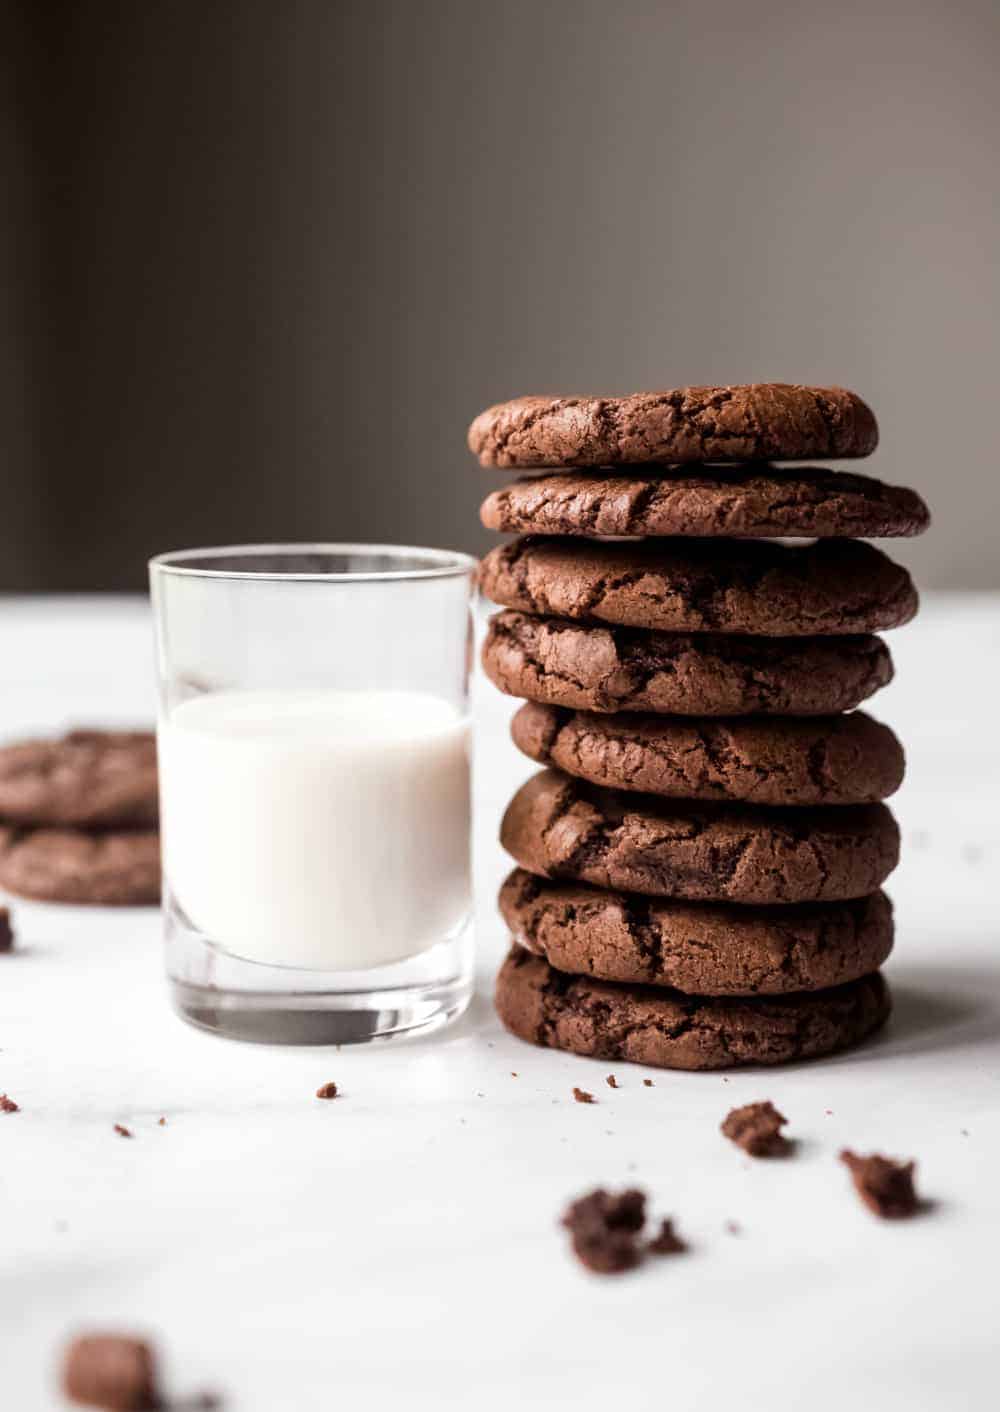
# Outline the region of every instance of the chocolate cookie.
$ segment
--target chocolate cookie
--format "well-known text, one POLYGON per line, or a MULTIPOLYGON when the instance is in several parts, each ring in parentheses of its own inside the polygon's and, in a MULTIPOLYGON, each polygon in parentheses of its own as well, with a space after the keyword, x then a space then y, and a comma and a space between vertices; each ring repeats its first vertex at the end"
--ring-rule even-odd
POLYGON ((817 1057, 860 1042, 884 1023, 890 1012, 889 990, 879 972, 828 990, 763 999, 707 998, 641 986, 627 986, 563 974, 515 944, 498 975, 495 1001, 500 1020, 515 1035, 535 1044, 602 1059, 689 1070, 719 1069, 751 1064, 774 1064, 817 1057))
POLYGON ((878 889, 898 862, 899 832, 891 812, 882 804, 782 809, 742 804, 687 803, 605 789, 547 769, 525 783, 510 802, 501 825, 501 843, 521 866, 538 876, 577 880, 612 889, 695 900, 768 904, 839 900, 861 897, 878 889))
POLYGON ((18 824, 116 827, 155 826, 157 819, 157 765, 155 736, 148 732, 75 730, 58 739, 31 741, 0 747, 0 820, 18 824))
POLYGON ((507 468, 594 467, 662 462, 677 463, 857 458, 869 455, 877 446, 878 430, 874 414, 858 396, 844 389, 767 383, 717 387, 693 387, 615 397, 568 397, 524 396, 486 409, 471 423, 467 443, 482 465, 507 468))
POLYGON ((542 879, 516 868, 501 886, 498 906, 515 942, 547 960, 556 970, 610 981, 669 987, 691 994, 714 995, 780 994, 829 988, 871 973, 887 959, 893 944, 892 905, 882 891, 848 902, 762 907, 665 900, 542 879))
POLYGON ((613 477, 601 472, 535 476, 491 493, 480 510, 484 526, 502 532, 581 536, 810 537, 869 538, 911 536, 923 532, 930 522, 927 507, 915 492, 863 476, 814 468, 792 471, 757 465, 735 467, 659 468, 655 471, 613 477))
POLYGON ((881 639, 870 636, 777 639, 719 634, 671 634, 613 626, 580 625, 565 619, 543 617, 507 610, 492 617, 482 651, 483 668, 496 687, 509 694, 556 705, 607 713, 628 710, 702 716, 755 714, 816 715, 850 710, 892 680, 893 670, 889 649, 881 639))
POLYGON ((129 905, 158 902, 160 894, 160 865, 159 834, 154 831, 91 833, 69 828, 25 830, 2 827, 0 831, 0 885, 8 891, 41 901, 90 904, 129 905))
POLYGON ((867 633, 904 624, 916 613, 918 598, 908 573, 873 546, 857 541, 821 541, 795 549, 766 541, 644 540, 625 544, 525 537, 495 548, 481 561, 480 582, 486 595, 503 606, 524 611, 666 631, 740 633, 778 637, 867 633))
POLYGON ((904 773, 904 753, 892 730, 861 712, 811 719, 750 718, 710 721, 652 715, 603 715, 528 702, 514 716, 510 726, 514 743, 530 758, 596 784, 681 799, 735 800, 774 805, 861 804, 885 799, 899 787, 904 773))

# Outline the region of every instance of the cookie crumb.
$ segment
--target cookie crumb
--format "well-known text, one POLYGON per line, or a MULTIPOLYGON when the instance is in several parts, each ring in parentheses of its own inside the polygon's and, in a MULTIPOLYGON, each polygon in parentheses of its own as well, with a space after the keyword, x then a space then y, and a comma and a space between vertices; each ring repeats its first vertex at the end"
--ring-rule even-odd
POLYGON ((582 1224, 590 1224, 597 1220, 610 1229, 626 1230, 635 1233, 641 1231, 645 1223, 646 1194, 637 1188, 627 1188, 617 1195, 613 1195, 603 1188, 598 1188, 572 1202, 565 1212, 562 1223, 570 1230, 578 1229, 582 1224))
POLYGON ((640 1262, 641 1252, 637 1238, 645 1223, 646 1195, 638 1189, 627 1189, 615 1196, 601 1187, 569 1204, 561 1222, 570 1232, 574 1253, 585 1267, 598 1274, 616 1274, 633 1268, 640 1262))
POLYGON ((644 1086, 649 1087, 653 1087, 654 1083, 652 1079, 644 1078, 643 1081, 644 1086))
POLYGON ((516 1078, 519 1077, 518 1073, 515 1071, 510 1071, 511 1075, 511 1076, 516 1078))
POLYGON ((338 1087, 333 1081, 322 1084, 316 1091, 315 1096, 320 1099, 332 1099, 338 1096, 338 1087))
POLYGON ((781 1128, 786 1125, 787 1119, 775 1109, 770 1100, 750 1104, 731 1110, 720 1126, 722 1134, 750 1155, 757 1157, 770 1157, 788 1154, 791 1144, 781 1135, 781 1128))
POLYGON ((167 1126, 167 1121, 165 1116, 160 1116, 157 1121, 159 1126, 167 1126))
POLYGON ((594 1104, 596 1101, 593 1094, 578 1087, 574 1087, 572 1091, 575 1101, 582 1104, 594 1104))
POLYGON ((115 1335, 91 1335, 77 1338, 70 1343, 63 1361, 62 1385, 66 1396, 74 1402, 118 1412, 142 1412, 162 1406, 157 1384, 155 1360, 150 1344, 140 1339, 115 1335))
POLYGON ((661 1221, 659 1233, 647 1243, 646 1248, 648 1252, 658 1255, 669 1255, 687 1252, 687 1244, 674 1232, 672 1219, 664 1217, 661 1221))
POLYGON ((133 1138, 133 1133, 129 1128, 119 1123, 115 1123, 113 1126, 113 1130, 119 1135, 124 1138, 133 1138))
POLYGON ((724 1228, 727 1233, 734 1236, 738 1236, 742 1234, 742 1228, 738 1222, 730 1219, 724 1223, 724 1228))
POLYGON ((618 1084, 614 1074, 609 1074, 606 1078, 606 1082, 607 1086, 613 1089, 618 1089, 618 1084))
POLYGON ((15 1113, 20 1111, 19 1105, 5 1093, 0 1095, 0 1112, 7 1113, 15 1113))
POLYGON ((919 1210, 920 1204, 914 1188, 913 1177, 916 1162, 901 1163, 877 1154, 860 1156, 845 1148, 839 1155, 842 1162, 848 1167, 855 1187, 862 1201, 878 1216, 885 1219, 899 1219, 911 1217, 919 1210))
POLYGON ((969 1137, 969 1131, 964 1128, 960 1129, 960 1134, 965 1137, 969 1137))
POLYGON ((8 907, 0 907, 0 953, 12 951, 15 937, 11 922, 10 913, 8 907))

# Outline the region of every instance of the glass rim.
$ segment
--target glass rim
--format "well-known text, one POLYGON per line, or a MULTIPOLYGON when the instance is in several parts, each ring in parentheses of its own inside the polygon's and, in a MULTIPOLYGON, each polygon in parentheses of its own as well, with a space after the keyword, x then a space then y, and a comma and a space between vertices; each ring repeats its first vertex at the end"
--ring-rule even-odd
POLYGON ((163 552, 148 560, 150 573, 196 578, 230 580, 346 583, 440 579, 465 576, 476 571, 478 562, 474 556, 458 551, 416 546, 354 542, 287 542, 226 545, 163 552), (415 559, 424 561, 420 566, 365 570, 321 571, 290 568, 286 570, 257 570, 245 568, 199 567, 198 560, 234 558, 246 559, 255 555, 290 558, 323 555, 380 555, 388 559, 415 559))

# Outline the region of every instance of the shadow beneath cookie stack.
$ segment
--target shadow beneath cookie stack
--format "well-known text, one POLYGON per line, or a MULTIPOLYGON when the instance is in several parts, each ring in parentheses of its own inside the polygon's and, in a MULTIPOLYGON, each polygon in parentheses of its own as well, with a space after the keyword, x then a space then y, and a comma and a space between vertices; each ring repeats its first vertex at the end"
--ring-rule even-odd
POLYGON ((482 651, 485 671, 502 691, 526 700, 511 722, 515 745, 543 768, 513 796, 501 825, 501 841, 517 865, 500 890, 500 907, 513 941, 498 978, 495 1005, 506 1028, 527 1041, 590 1056, 691 1070, 806 1060, 858 1045, 885 1024, 891 1001, 880 968, 893 946, 892 905, 880 888, 898 861, 899 831, 885 802, 903 778, 903 752, 893 732, 856 708, 892 678, 890 650, 876 633, 905 623, 916 613, 917 595, 905 570, 864 540, 920 533, 930 518, 917 494, 867 477, 794 463, 867 456, 878 442, 875 418, 860 398, 844 390, 763 384, 598 398, 524 398, 486 410, 472 425, 468 441, 482 465, 532 473, 487 497, 480 514, 486 527, 519 536, 487 554, 480 573, 484 593, 499 605, 482 651))
POLYGON ((871 1056, 883 1060, 947 1051, 952 1053, 996 1038, 996 1016, 992 999, 1000 988, 1000 968, 1000 964, 980 967, 933 966, 907 967, 894 978, 892 1024, 861 1049, 840 1056, 840 1063, 859 1063, 871 1056))

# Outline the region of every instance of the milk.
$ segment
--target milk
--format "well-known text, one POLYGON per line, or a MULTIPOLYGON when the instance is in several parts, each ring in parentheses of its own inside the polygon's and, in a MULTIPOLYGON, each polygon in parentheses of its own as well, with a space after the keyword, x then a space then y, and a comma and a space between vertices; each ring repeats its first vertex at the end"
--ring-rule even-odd
POLYGON ((274 965, 331 970, 360 970, 412 957, 461 928, 471 906, 469 722, 442 698, 402 691, 256 690, 205 694, 176 706, 158 730, 164 872, 174 899, 192 925, 214 943, 239 957, 274 965))

